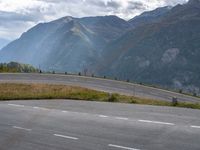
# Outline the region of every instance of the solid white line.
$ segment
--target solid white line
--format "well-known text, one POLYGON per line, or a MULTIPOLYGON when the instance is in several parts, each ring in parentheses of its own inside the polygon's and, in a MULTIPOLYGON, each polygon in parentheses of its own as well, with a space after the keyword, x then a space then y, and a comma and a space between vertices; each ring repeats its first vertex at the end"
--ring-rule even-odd
POLYGON ((99 115, 99 117, 104 118, 108 118, 108 116, 103 115, 99 115))
POLYGON ((121 149, 132 150, 140 150, 138 149, 127 147, 116 145, 110 144, 107 146, 112 147, 121 149))
POLYGON ((122 120, 128 120, 128 118, 119 117, 115 117, 115 119, 122 120))
POLYGON ((32 129, 29 129, 16 126, 13 126, 13 128, 23 130, 28 131, 32 131, 32 129))
POLYGON ((146 120, 138 120, 139 122, 150 123, 158 124, 169 125, 174 125, 176 124, 165 122, 154 121, 146 120))
POLYGON ((54 134, 54 136, 68 139, 77 140, 78 140, 78 138, 69 136, 62 135, 58 134, 54 134))
POLYGON ((11 104, 7 104, 10 106, 20 107, 24 107, 24 105, 11 104))
POLYGON ((192 128, 200 129, 200 126, 189 126, 192 128))

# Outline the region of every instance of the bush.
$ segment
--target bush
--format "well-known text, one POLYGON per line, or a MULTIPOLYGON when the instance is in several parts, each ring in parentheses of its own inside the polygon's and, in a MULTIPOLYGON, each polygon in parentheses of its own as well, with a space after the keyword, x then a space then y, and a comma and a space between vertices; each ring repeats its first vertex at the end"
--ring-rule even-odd
POLYGON ((137 101, 133 99, 129 102, 132 104, 137 104, 137 101))

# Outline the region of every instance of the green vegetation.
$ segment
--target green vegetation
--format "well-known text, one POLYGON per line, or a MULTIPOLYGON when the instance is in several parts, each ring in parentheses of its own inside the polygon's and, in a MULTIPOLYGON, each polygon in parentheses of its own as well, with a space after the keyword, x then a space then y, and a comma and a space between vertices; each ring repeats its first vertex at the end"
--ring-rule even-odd
POLYGON ((9 73, 7 72, 12 73, 32 73, 39 72, 39 70, 30 65, 17 63, 18 62, 12 62, 8 63, 0 63, 0 73, 9 73))
POLYGON ((1 83, 0 86, 0 100, 21 100, 42 99, 64 99, 85 100, 92 101, 113 102, 118 102, 123 103, 138 104, 151 105, 162 106, 183 107, 185 108, 200 109, 200 103, 188 103, 178 102, 175 106, 174 104, 169 102, 156 100, 140 98, 136 97, 128 96, 117 94, 112 94, 89 89, 80 87, 72 86, 59 85, 41 84, 29 84, 9 83, 1 83))

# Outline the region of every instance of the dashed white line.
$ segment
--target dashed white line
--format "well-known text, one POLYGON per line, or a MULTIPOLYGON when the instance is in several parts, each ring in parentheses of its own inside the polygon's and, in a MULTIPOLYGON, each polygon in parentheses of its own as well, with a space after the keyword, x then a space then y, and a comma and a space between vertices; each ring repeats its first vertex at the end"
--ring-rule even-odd
POLYGON ((192 128, 200 129, 200 126, 189 126, 192 128))
POLYGON ((132 150, 140 150, 138 149, 127 147, 116 145, 110 144, 107 146, 112 147, 121 149, 132 150))
POLYGON ((174 123, 162 122, 157 121, 145 120, 138 120, 139 122, 148 123, 160 124, 165 125, 176 125, 174 123))
POLYGON ((99 115, 99 117, 104 118, 108 118, 108 116, 103 115, 99 115))
POLYGON ((24 107, 24 105, 12 104, 8 104, 9 106, 20 107, 24 107))
POLYGON ((41 109, 38 107, 32 107, 35 109, 41 109))
POLYGON ((130 120, 128 118, 120 117, 115 117, 115 119, 122 120, 130 120))
POLYGON ((69 111, 62 111, 63 113, 67 113, 69 111))
POLYGON ((24 127, 13 126, 14 129, 18 129, 28 131, 32 131, 32 129, 22 128, 24 127))
POLYGON ((46 108, 40 107, 35 106, 36 107, 32 107, 35 109, 46 110, 50 110, 46 108))
POLYGON ((78 140, 78 138, 64 135, 56 134, 54 134, 54 136, 68 139, 74 140, 78 140))

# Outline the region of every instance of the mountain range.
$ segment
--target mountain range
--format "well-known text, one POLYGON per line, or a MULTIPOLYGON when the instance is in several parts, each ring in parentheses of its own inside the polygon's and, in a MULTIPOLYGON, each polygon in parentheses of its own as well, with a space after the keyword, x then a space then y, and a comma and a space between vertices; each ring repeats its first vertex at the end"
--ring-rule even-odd
POLYGON ((80 72, 86 69, 91 73, 103 76, 115 77, 124 80, 128 79, 132 81, 140 82, 157 85, 169 88, 181 89, 186 91, 200 93, 200 22, 200 0, 191 0, 187 3, 182 5, 178 5, 174 7, 162 7, 152 11, 146 12, 127 21, 115 16, 104 16, 92 17, 76 18, 68 16, 48 23, 40 23, 26 32, 18 39, 10 43, 0 51, 0 61, 3 62, 15 61, 34 65, 48 71, 53 70, 63 72, 71 72, 75 73, 80 72))

